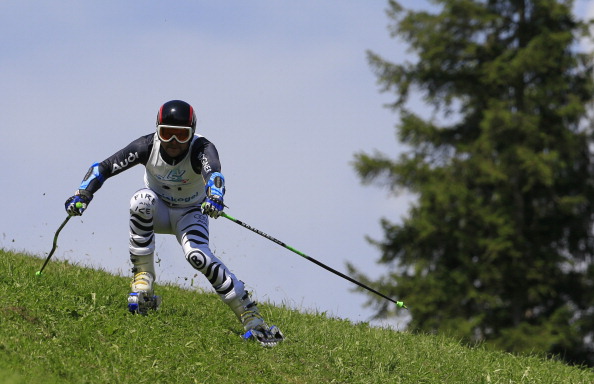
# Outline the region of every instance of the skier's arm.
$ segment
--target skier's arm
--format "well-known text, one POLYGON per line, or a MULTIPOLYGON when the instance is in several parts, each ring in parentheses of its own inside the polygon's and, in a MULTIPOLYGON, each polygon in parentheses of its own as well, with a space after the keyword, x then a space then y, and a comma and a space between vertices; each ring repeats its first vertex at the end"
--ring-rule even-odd
POLYGON ((218 218, 224 208, 223 198, 225 191, 225 181, 224 177, 221 173, 221 166, 217 149, 211 142, 201 136, 199 139, 195 141, 192 150, 192 163, 194 171, 201 174, 205 183, 206 198, 202 205, 203 212, 214 218, 218 218))
POLYGON ((191 154, 191 161, 193 170, 198 174, 201 174, 206 183, 210 176, 213 172, 221 172, 221 165, 218 152, 214 144, 204 137, 200 137, 192 143, 191 154))
POLYGON ((82 215, 87 206, 93 198, 95 192, 99 190, 105 181, 110 177, 120 173, 138 164, 146 164, 149 156, 153 141, 154 133, 141 137, 117 152, 100 163, 93 163, 85 175, 78 189, 73 196, 68 199, 65 204, 65 208, 69 215, 82 215))

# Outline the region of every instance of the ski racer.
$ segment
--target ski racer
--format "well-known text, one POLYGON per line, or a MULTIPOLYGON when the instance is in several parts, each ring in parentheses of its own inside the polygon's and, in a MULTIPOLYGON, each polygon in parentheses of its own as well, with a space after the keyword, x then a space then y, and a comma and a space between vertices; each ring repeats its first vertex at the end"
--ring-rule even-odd
POLYGON ((66 200, 65 207, 68 214, 72 216, 82 215, 97 192, 107 179, 140 164, 145 166, 144 182, 145 187, 135 192, 130 201, 129 251, 133 277, 128 302, 128 311, 146 315, 150 309, 157 309, 160 303, 160 297, 154 294, 153 287, 156 277, 154 263, 155 233, 175 235, 189 264, 205 276, 224 303, 230 307, 244 327, 246 338, 253 338, 266 346, 272 346, 283 340, 283 335, 277 327, 267 325, 254 302, 245 289, 244 285, 209 248, 209 218, 218 218, 224 208, 225 182, 216 146, 204 137, 196 133, 196 114, 191 105, 181 100, 171 100, 162 105, 157 115, 155 132, 140 137, 100 163, 92 164, 74 195, 66 200))

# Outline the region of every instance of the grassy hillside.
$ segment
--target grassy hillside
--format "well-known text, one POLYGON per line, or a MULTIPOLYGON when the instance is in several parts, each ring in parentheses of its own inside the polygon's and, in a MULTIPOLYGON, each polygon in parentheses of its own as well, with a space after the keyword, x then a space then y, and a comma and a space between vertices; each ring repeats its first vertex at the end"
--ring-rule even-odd
POLYGON ((288 340, 275 348, 267 349, 240 339, 242 329, 232 314, 214 294, 197 293, 172 286, 159 286, 158 291, 163 297, 162 310, 147 317, 128 315, 125 304, 130 280, 104 272, 51 261, 42 277, 34 276, 44 260, 0 250, 0 383, 272 383, 594 383, 594 372, 535 357, 520 357, 463 346, 447 338, 372 328, 365 324, 354 325, 347 321, 328 318, 322 314, 308 314, 264 304, 260 305, 269 322, 280 326, 288 340))

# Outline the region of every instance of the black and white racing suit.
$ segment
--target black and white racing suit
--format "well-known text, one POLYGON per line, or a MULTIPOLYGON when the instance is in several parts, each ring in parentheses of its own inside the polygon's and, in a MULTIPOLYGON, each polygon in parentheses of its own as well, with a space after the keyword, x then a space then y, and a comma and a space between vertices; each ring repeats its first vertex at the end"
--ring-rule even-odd
POLYGON ((130 234, 129 251, 134 273, 149 272, 156 278, 154 267, 155 233, 174 234, 181 245, 186 258, 192 267, 204 274, 214 289, 225 303, 229 304, 236 314, 240 316, 244 304, 242 298, 245 294, 244 284, 213 254, 209 247, 209 217, 201 212, 200 204, 205 200, 205 180, 209 180, 212 173, 221 171, 221 166, 218 153, 214 145, 204 137, 196 134, 191 141, 190 147, 186 154, 174 159, 168 156, 162 148, 158 137, 156 133, 140 137, 100 163, 93 164, 85 176, 80 188, 94 194, 107 179, 140 164, 145 166, 145 188, 138 190, 132 197, 130 203, 130 234))

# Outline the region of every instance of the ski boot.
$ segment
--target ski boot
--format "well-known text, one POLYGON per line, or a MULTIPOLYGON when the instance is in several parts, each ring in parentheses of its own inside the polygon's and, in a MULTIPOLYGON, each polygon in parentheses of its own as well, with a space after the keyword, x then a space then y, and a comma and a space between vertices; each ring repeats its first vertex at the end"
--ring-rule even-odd
POLYGON ((133 314, 147 315, 149 310, 158 310, 161 303, 161 298, 153 294, 152 285, 154 278, 149 272, 142 272, 135 274, 134 279, 131 285, 132 291, 128 297, 128 310, 133 314))
POLYGON ((265 347, 273 347, 284 340, 284 336, 278 327, 274 326, 268 327, 258 309, 257 304, 250 299, 247 291, 242 297, 236 299, 231 303, 231 307, 241 322, 246 332, 242 336, 243 340, 248 340, 252 339, 258 342, 265 347))

